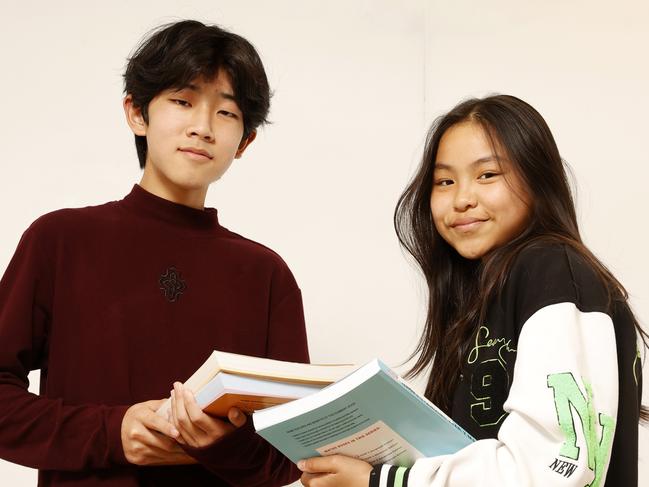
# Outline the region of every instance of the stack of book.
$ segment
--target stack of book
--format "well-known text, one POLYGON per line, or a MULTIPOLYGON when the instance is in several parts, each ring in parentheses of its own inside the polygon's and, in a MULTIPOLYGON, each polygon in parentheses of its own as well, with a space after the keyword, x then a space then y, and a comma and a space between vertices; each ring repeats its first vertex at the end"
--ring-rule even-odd
MULTIPOLYGON (((475 441, 471 436, 427 399, 413 390, 408 383, 377 358, 362 366, 300 364, 220 352, 215 352, 184 385, 195 393, 198 403, 207 413, 225 417, 229 408, 235 406, 253 415, 254 426, 258 433, 294 462, 314 456, 339 454, 358 458, 372 464, 386 464, 410 466, 419 458, 453 453, 475 441)), ((169 405, 168 401, 158 412, 165 415, 169 405)))

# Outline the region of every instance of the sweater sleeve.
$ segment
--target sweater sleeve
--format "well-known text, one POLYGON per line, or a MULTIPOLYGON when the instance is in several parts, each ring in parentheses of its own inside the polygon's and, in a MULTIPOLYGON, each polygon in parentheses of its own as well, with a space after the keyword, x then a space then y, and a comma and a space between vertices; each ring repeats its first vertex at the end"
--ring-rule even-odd
POLYGON ((52 258, 47 259, 41 249, 44 238, 41 226, 37 220, 24 234, 0 284, 0 397, 0 457, 32 468, 74 471, 92 468, 102 468, 126 463, 121 444, 121 422, 127 406, 84 405, 66 404, 62 399, 47 397, 48 337, 52 314, 53 281, 52 258), (28 392, 28 373, 36 369, 42 369, 41 391, 45 394, 39 396, 28 392))
MULTIPOLYGON (((188 449, 186 451, 217 476, 234 486, 281 486, 286 485, 298 479, 301 473, 292 462, 255 432, 252 419, 248 417, 247 424, 208 447, 201 449, 188 449)), ((275 282, 271 295, 272 302, 268 325, 267 342, 267 357, 274 359, 308 363, 309 359, 306 336, 301 293, 287 267, 275 282), (289 292, 284 291, 289 286, 289 292)))
POLYGON ((608 315, 599 312, 583 313, 572 303, 559 303, 542 308, 525 323, 518 342, 518 354, 512 386, 504 408, 508 414, 499 431, 497 439, 480 440, 452 455, 421 459, 410 469, 382 466, 377 467, 375 477, 389 487, 396 486, 467 487, 477 485, 488 487, 538 486, 595 487, 603 485, 611 449, 617 414, 618 385, 615 340, 611 320, 608 315))
POLYGON ((571 265, 564 265, 566 260, 539 260, 521 270, 509 289, 522 323, 512 384, 503 410, 508 413, 499 430, 497 438, 480 440, 451 455, 419 459, 410 469, 382 465, 376 466, 369 485, 394 486, 467 487, 478 485, 486 487, 512 487, 519 486, 540 487, 561 486, 565 487, 604 486, 616 427, 619 388, 616 337, 613 321, 603 310, 606 306, 605 294, 592 275, 575 276, 566 271, 571 265), (596 297, 587 304, 579 297, 582 292, 596 297))

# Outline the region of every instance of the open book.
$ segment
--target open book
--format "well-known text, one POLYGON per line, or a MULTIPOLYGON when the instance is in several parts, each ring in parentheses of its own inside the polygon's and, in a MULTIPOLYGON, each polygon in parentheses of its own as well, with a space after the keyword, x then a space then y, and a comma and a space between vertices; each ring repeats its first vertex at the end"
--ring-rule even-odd
POLYGON ((411 466, 417 458, 454 453, 476 440, 429 401, 412 390, 408 384, 378 359, 374 359, 341 380, 310 395, 282 405, 256 412, 253 416, 254 426, 258 433, 294 462, 310 457, 337 454, 358 458, 374 465, 384 463, 401 466, 411 466))
MULTIPOLYGON (((288 362, 217 351, 214 351, 209 357, 183 385, 195 394, 198 405, 205 411, 213 415, 226 417, 229 409, 235 406, 247 413, 310 395, 353 371, 356 367, 352 365, 319 365, 288 362)), ((172 403, 168 400, 158 409, 157 413, 166 416, 172 403)))

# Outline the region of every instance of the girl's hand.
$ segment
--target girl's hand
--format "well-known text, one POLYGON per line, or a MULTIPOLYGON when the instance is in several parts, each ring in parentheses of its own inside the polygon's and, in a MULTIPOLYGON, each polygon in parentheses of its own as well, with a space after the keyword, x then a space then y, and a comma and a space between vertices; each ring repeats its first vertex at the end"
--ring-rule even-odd
POLYGON ((171 397, 171 421, 179 433, 176 439, 179 443, 195 448, 202 448, 210 445, 223 436, 246 423, 246 415, 236 408, 231 408, 228 414, 229 422, 215 418, 204 413, 198 405, 192 392, 184 387, 181 383, 175 382, 171 397))
POLYGON ((369 478, 372 466, 364 461, 340 455, 331 455, 333 456, 315 457, 298 462, 298 467, 303 473, 300 480, 304 486, 311 487, 368 487, 369 483, 369 478))

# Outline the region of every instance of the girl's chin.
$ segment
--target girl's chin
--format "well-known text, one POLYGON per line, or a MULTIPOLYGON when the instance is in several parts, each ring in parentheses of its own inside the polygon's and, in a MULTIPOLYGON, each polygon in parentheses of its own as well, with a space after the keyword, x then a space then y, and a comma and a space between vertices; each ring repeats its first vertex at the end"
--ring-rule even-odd
POLYGON ((482 258, 489 250, 481 247, 468 246, 462 247, 464 246, 459 246, 456 250, 460 255, 466 259, 471 260, 478 260, 482 258))

